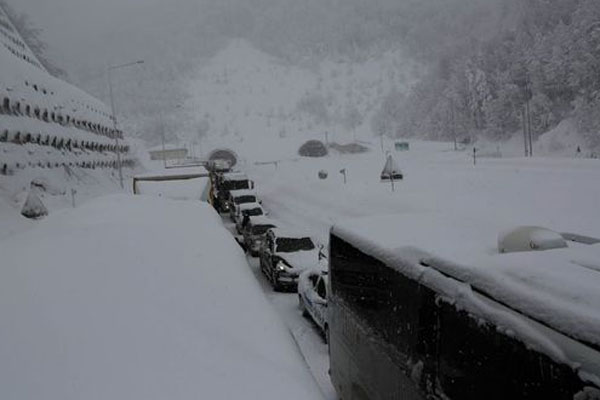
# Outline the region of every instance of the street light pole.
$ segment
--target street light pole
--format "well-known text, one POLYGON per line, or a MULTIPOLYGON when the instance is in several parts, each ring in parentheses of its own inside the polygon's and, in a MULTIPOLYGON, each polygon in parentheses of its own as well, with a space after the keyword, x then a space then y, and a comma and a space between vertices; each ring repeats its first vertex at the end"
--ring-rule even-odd
POLYGON ((142 60, 138 61, 120 65, 112 66, 108 68, 107 73, 108 77, 109 93, 111 105, 111 109, 113 124, 113 128, 115 137, 115 141, 117 157, 117 161, 119 176, 120 185, 122 189, 124 188, 123 179, 121 158, 119 144, 119 137, 117 125, 117 120, 115 104, 113 93, 112 80, 112 76, 111 71, 115 69, 122 68, 139 64, 143 64, 145 62, 142 60))

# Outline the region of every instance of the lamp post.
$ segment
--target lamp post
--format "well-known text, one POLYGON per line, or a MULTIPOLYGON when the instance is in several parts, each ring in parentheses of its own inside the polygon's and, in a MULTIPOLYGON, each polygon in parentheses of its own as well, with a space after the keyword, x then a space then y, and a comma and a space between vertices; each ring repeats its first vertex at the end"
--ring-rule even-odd
POLYGON ((113 91, 111 75, 112 70, 123 68, 144 63, 143 60, 108 67, 107 71, 111 108, 113 124, 117 157, 117 161, 119 176, 120 185, 122 189, 124 188, 122 170, 122 166, 120 153, 118 136, 117 121, 113 91))

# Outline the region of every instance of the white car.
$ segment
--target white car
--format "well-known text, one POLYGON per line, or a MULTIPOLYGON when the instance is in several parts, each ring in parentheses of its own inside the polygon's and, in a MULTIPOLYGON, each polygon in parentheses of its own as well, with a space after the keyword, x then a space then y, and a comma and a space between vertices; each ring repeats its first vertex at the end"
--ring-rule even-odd
POLYGON ((267 215, 267 214, 259 203, 255 202, 249 203, 239 204, 236 208, 236 213, 234 219, 236 223, 236 230, 238 234, 241 234, 243 230, 244 224, 248 222, 250 217, 258 216, 267 215))
POLYGON ((259 200, 256 191, 252 189, 243 189, 239 190, 231 190, 229 194, 228 205, 231 220, 236 222, 237 207, 238 207, 242 204, 255 203, 259 203, 259 200))
POLYGON ((300 233, 296 231, 289 231, 279 228, 275 228, 268 231, 259 252, 261 270, 271 283, 275 291, 289 290, 293 292, 297 292, 297 286, 299 275, 304 271, 308 269, 318 268, 321 262, 322 256, 321 249, 316 246, 309 235, 300 233))
POLYGON ((298 289, 299 305, 304 317, 310 317, 314 321, 321 331, 326 342, 328 342, 328 328, 327 307, 328 273, 319 269, 310 269, 303 272, 300 276, 298 283, 298 289))

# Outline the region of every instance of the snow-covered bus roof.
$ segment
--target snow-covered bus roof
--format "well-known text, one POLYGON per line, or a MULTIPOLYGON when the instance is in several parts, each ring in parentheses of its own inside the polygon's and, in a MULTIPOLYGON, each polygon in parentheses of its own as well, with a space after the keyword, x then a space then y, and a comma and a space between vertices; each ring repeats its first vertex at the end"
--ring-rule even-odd
POLYGON ((367 254, 377 258, 409 277, 439 292, 458 306, 495 323, 513 333, 530 346, 536 348, 554 358, 572 365, 579 364, 592 376, 596 386, 600 384, 600 245, 586 245, 570 242, 567 248, 550 250, 500 254, 497 248, 498 235, 505 228, 491 221, 477 221, 434 214, 413 214, 362 218, 343 222, 331 229, 333 234, 347 241, 367 254))
POLYGON ((3 398, 26 399, 291 399, 318 399, 322 397, 287 329, 268 301, 248 266, 244 255, 213 209, 206 203, 173 201, 151 197, 118 195, 99 199, 74 209, 56 212, 28 232, 0 241, 1 264, 0 273, 0 384, 3 398))

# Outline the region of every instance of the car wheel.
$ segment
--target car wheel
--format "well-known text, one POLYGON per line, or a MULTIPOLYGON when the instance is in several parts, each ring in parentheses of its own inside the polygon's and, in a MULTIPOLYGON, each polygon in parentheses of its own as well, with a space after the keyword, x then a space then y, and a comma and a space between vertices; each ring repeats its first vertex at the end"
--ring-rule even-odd
POLYGON ((306 318, 310 317, 309 316, 309 314, 307 310, 301 295, 298 295, 299 303, 299 307, 302 313, 302 316, 306 318))

